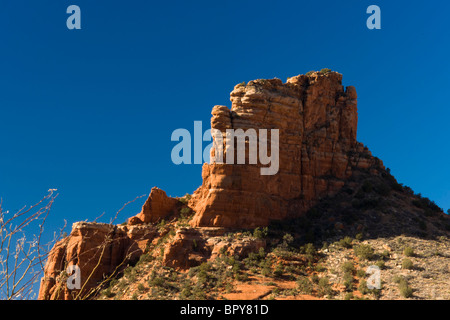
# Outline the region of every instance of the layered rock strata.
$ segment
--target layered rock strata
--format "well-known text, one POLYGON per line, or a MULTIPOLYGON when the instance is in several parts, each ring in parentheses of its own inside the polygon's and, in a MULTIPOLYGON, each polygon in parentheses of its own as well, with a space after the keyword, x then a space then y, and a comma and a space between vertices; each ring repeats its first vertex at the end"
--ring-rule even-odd
MULTIPOLYGON (((322 73, 315 72, 308 75, 301 75, 289 78, 285 84, 279 79, 251 81, 247 84, 237 85, 231 93, 231 110, 224 106, 215 106, 212 111, 211 127, 223 133, 223 139, 225 145, 227 129, 256 129, 279 129, 279 172, 274 175, 261 175, 261 164, 248 164, 248 149, 246 155, 246 164, 226 164, 226 149, 223 163, 204 164, 202 169, 203 185, 194 193, 191 204, 196 214, 192 222, 192 226, 216 226, 234 228, 250 228, 267 225, 273 219, 283 219, 301 215, 324 196, 336 193, 344 184, 344 180, 353 174, 353 170, 369 168, 375 160, 364 146, 356 141, 357 129, 357 96, 355 88, 351 86, 344 88, 342 84, 342 75, 335 72, 322 73), (366 156, 361 158, 363 152, 366 156)), ((211 159, 215 159, 216 150, 212 148, 211 159)), ((271 144, 268 136, 267 145, 271 144)))

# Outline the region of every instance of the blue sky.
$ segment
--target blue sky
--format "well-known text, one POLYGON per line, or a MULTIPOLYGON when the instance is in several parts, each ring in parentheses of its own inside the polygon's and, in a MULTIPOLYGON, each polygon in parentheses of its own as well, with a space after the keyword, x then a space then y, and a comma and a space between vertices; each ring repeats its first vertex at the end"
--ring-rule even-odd
MULTIPOLYGON (((169 157, 175 142, 170 141, 171 132, 179 127, 193 130, 194 121, 200 120, 209 125, 211 108, 218 104, 230 106, 229 95, 235 84, 259 78, 286 78, 327 67, 343 74, 343 84, 356 86, 358 94, 359 120, 358 140, 367 145, 391 170, 398 180, 435 201, 446 210, 450 208, 449 131, 450 104, 448 94, 450 79, 448 14, 450 6, 447 2, 358 0, 334 1, 166 1, 46 0, 36 1, 4 0, 0 14, 0 195, 9 211, 35 202, 51 188, 57 188, 60 192, 46 230, 53 230, 66 221, 91 220, 105 212, 102 220, 107 222, 124 203, 148 192, 154 185, 164 189, 169 195, 178 196, 193 192, 201 183, 201 165, 174 165, 169 157), (82 30, 68 30, 66 8, 73 3, 81 7, 82 30), (381 7, 382 30, 368 30, 366 9, 372 3, 381 7)), ((119 215, 119 222, 136 213, 146 198, 142 198, 119 215)))

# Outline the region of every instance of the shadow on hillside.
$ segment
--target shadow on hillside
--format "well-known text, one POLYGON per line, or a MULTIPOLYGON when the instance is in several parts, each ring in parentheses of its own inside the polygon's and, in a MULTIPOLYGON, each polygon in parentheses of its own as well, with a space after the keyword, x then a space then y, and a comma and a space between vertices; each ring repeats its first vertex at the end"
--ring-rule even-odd
POLYGON ((293 245, 303 245, 310 242, 320 246, 324 242, 330 243, 348 236, 353 238, 359 234, 365 239, 396 237, 400 235, 431 239, 450 235, 450 217, 432 201, 413 192, 410 188, 399 184, 389 172, 383 170, 379 176, 375 176, 368 173, 360 173, 351 177, 337 194, 323 199, 300 217, 279 221, 272 221, 269 227, 269 237, 273 239, 280 239, 286 234, 290 234, 295 238, 293 245))

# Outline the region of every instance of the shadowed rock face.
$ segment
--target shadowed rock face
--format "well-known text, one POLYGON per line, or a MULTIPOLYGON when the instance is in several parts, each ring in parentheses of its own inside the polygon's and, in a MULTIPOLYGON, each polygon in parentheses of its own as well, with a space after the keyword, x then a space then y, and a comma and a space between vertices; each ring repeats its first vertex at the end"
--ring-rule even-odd
MULTIPOLYGON (((212 127, 225 133, 226 129, 279 129, 279 170, 276 175, 260 175, 261 164, 250 165, 246 154, 246 164, 204 164, 202 172, 203 184, 194 194, 191 204, 197 213, 192 222, 193 226, 215 226, 236 228, 264 226, 272 220, 278 220, 301 215, 324 196, 335 194, 344 184, 344 180, 350 176, 355 168, 369 168, 374 160, 367 151, 368 156, 362 159, 358 157, 364 150, 364 146, 356 141, 357 123, 357 96, 355 87, 342 87, 342 75, 336 72, 322 73, 315 72, 309 75, 302 75, 290 78, 284 84, 280 79, 251 81, 246 85, 237 85, 231 93, 231 110, 224 106, 213 107, 211 123, 212 127)), ((214 148, 211 153, 213 160, 215 155, 214 148)))

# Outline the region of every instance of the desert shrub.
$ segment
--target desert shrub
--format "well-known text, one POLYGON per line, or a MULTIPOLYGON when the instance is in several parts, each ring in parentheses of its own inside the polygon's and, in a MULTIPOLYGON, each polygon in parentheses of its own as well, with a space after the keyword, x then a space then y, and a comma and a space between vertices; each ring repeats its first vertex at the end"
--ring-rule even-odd
POLYGON ((136 277, 136 271, 132 266, 128 266, 124 271, 124 274, 126 277, 130 282, 134 282, 136 277))
POLYGON ((353 239, 349 237, 347 236, 342 239, 340 239, 338 243, 341 247, 346 248, 350 248, 354 245, 352 243, 353 239))
POLYGON ((359 278, 364 278, 366 275, 366 273, 364 269, 358 269, 356 272, 356 276, 359 278))
POLYGON ((414 249, 412 247, 408 246, 404 248, 403 253, 405 256, 410 257, 414 256, 414 249))
POLYGON ((261 247, 258 252, 251 252, 249 253, 247 258, 244 259, 244 263, 248 266, 253 267, 259 266, 260 263, 265 259, 266 255, 264 248, 261 247))
POLYGON ((374 254, 374 250, 370 245, 366 244, 363 244, 356 246, 354 249, 355 254, 361 259, 370 260, 373 258, 374 254))
POLYGON ((189 207, 183 207, 180 211, 180 213, 182 217, 182 218, 186 218, 189 214, 190 216, 191 210, 189 207))
POLYGON ((165 283, 165 279, 162 277, 158 276, 154 276, 148 280, 148 285, 151 287, 164 287, 165 283))
POLYGON ((385 267, 385 262, 383 260, 379 260, 374 264, 381 269, 384 269, 385 267))
POLYGON ((384 250, 384 251, 380 253, 380 255, 382 258, 387 260, 387 258, 388 260, 390 256, 390 252, 388 250, 384 250))
POLYGON ((138 265, 148 262, 152 261, 155 258, 149 253, 145 253, 140 256, 138 261, 136 265, 138 265))
POLYGON ((356 240, 361 241, 363 238, 363 233, 359 233, 357 234, 356 234, 355 238, 356 240))
POLYGON ((314 274, 311 278, 311 281, 316 284, 318 284, 318 283, 320 279, 318 275, 314 274))
POLYGON ((106 288, 108 289, 103 290, 102 294, 106 297, 109 298, 113 297, 115 294, 112 292, 111 287, 106 288))
POLYGON ((359 284, 358 289, 359 292, 364 295, 368 293, 369 293, 369 289, 368 289, 366 280, 362 279, 359 284))
POLYGON ((315 247, 312 243, 308 243, 300 248, 300 252, 303 253, 312 258, 316 256, 317 255, 317 251, 315 247))
POLYGON ((137 288, 139 292, 144 292, 146 290, 145 286, 141 283, 140 283, 137 288))
POLYGON ((267 237, 268 233, 268 228, 266 227, 262 229, 261 230, 258 226, 253 232, 253 237, 257 238, 258 239, 263 239, 267 237))
POLYGON ((354 297, 352 293, 346 293, 344 297, 344 300, 352 300, 354 297))
POLYGON ((344 275, 343 280, 344 280, 344 284, 346 291, 353 291, 353 277, 351 273, 350 272, 346 272, 344 275))
POLYGON ((320 72, 321 74, 325 74, 331 72, 331 69, 327 68, 324 68, 320 70, 320 72))
POLYGON ((402 269, 406 269, 411 270, 414 268, 413 262, 409 259, 404 259, 402 262, 402 269))
POLYGON ((300 292, 304 294, 311 294, 313 290, 313 285, 310 280, 306 277, 300 277, 297 281, 297 286, 300 292))
POLYGON ((419 208, 424 210, 425 215, 430 216, 431 216, 438 212, 442 212, 443 210, 433 201, 425 197, 423 197, 419 194, 418 194, 416 199, 412 200, 412 204, 419 208))
POLYGON ((310 71, 305 74, 307 76, 308 76, 312 75, 315 71, 310 71))
POLYGON ((185 283, 180 293, 180 299, 184 300, 189 299, 192 295, 192 287, 189 283, 185 283))
POLYGON ((184 204, 187 204, 190 199, 191 199, 191 195, 187 193, 186 193, 184 197, 179 198, 178 200, 184 204))
POLYGON ((283 247, 289 247, 290 244, 294 241, 294 237, 290 234, 285 234, 283 237, 283 247))
POLYGON ((412 297, 413 291, 411 287, 409 285, 407 281, 404 277, 397 276, 394 278, 394 282, 398 284, 398 286, 400 293, 404 298, 408 298, 412 297))
POLYGON ((276 277, 280 277, 282 276, 284 272, 284 268, 282 264, 280 263, 278 263, 274 271, 274 276, 276 277))
POLYGON ((163 219, 161 220, 157 223, 157 226, 158 230, 161 230, 159 231, 163 230, 166 225, 166 221, 163 219))
POLYGON ((265 277, 269 277, 272 273, 272 269, 268 266, 264 266, 261 270, 261 274, 265 277))
POLYGON ((412 288, 408 285, 402 285, 404 286, 399 286, 399 288, 400 292, 403 297, 408 298, 412 297, 413 292, 412 288))
POLYGON ((321 264, 317 264, 314 269, 316 270, 314 271, 321 273, 326 271, 327 269, 326 267, 321 264))
POLYGON ((341 269, 342 267, 343 272, 348 273, 353 273, 355 272, 355 268, 352 262, 348 261, 347 261, 343 263, 341 269))
POLYGON ((320 278, 318 282, 318 291, 317 289, 318 295, 322 297, 327 295, 329 296, 333 294, 333 292, 331 286, 327 277, 322 277, 324 278, 320 278))

